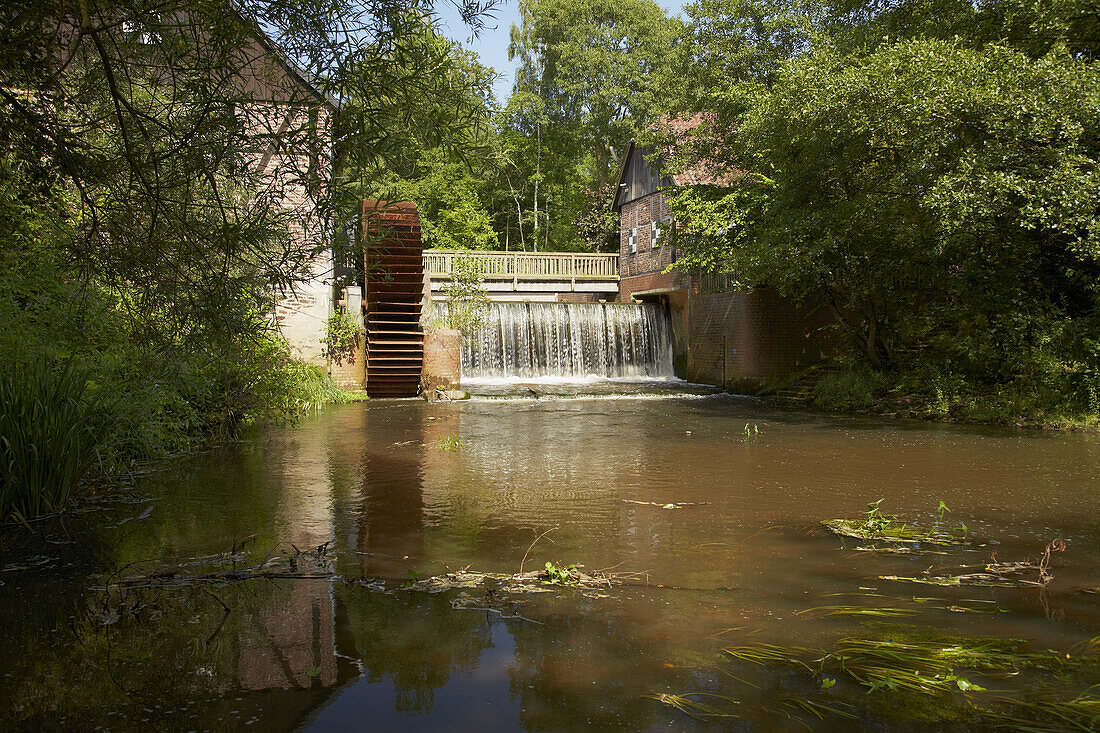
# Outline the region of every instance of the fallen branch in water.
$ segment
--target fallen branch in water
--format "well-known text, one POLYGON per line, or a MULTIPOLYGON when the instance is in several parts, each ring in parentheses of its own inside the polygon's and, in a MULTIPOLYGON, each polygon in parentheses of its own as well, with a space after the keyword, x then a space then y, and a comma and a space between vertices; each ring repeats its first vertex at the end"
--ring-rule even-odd
POLYGON ((333 565, 334 558, 328 551, 326 543, 310 550, 302 551, 292 545, 293 551, 285 556, 269 556, 257 564, 238 567, 238 563, 247 562, 248 554, 238 549, 252 537, 234 543, 233 550, 229 552, 199 557, 168 567, 141 574, 129 575, 108 583, 102 590, 125 588, 148 588, 191 585, 198 583, 223 583, 261 578, 276 579, 331 579, 336 577, 333 565), (200 571, 203 566, 210 568, 204 572, 200 571))
POLYGON ((690 506, 699 506, 709 504, 709 502, 670 502, 666 503, 634 500, 630 499, 623 499, 622 502, 639 505, 653 506, 665 509, 678 509, 690 506))
POLYGON ((1034 561, 998 562, 994 553, 989 562, 983 566, 961 566, 954 569, 969 572, 934 574, 929 569, 920 577, 892 576, 878 576, 883 580, 918 583, 927 585, 946 586, 1015 587, 1030 587, 1043 588, 1055 578, 1050 571, 1051 553, 1065 551, 1067 546, 1063 539, 1057 538, 1048 543, 1040 560, 1034 561), (1034 574, 1034 579, 1025 576, 1034 574))
POLYGON ((520 564, 519 571, 522 575, 523 571, 524 565, 530 551, 538 541, 554 530, 558 529, 558 527, 552 527, 541 534, 532 542, 525 552, 520 564))

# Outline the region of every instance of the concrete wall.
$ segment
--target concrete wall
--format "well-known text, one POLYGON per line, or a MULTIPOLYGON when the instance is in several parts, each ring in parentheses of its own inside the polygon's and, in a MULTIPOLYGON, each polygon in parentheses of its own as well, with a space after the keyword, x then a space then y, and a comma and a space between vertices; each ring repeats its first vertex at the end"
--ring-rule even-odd
POLYGON ((280 333, 286 338, 290 345, 292 355, 304 361, 327 367, 327 361, 322 352, 322 343, 327 330, 327 320, 333 308, 331 283, 325 274, 329 271, 322 262, 315 263, 311 279, 298 285, 293 291, 284 294, 276 300, 274 318, 280 333))

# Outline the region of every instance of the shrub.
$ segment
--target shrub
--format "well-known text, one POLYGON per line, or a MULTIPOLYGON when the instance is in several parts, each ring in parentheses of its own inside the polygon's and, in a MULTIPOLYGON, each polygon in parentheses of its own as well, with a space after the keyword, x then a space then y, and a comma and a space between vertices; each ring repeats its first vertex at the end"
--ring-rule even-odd
POLYGON ((844 372, 828 373, 822 376, 815 386, 813 396, 814 405, 823 409, 838 410, 865 409, 873 404, 876 398, 885 392, 885 379, 882 374, 863 367, 859 367, 844 372))
POLYGON ((326 329, 326 336, 322 346, 324 355, 338 364, 349 363, 355 360, 355 353, 359 346, 361 333, 358 321, 351 315, 341 310, 336 310, 329 316, 326 329))
POLYGON ((443 327, 458 330, 466 334, 482 325, 488 301, 487 292, 484 287, 482 266, 478 260, 468 254, 454 258, 452 266, 452 279, 443 289, 448 298, 447 309, 441 320, 443 327))

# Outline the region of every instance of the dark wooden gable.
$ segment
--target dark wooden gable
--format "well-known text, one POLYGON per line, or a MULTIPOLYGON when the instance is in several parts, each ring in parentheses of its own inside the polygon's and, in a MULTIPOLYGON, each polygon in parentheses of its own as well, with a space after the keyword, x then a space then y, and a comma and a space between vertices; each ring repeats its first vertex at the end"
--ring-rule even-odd
POLYGON ((660 175, 660 171, 654 171, 645 159, 646 155, 651 155, 651 151, 641 149, 631 143, 627 149, 621 169, 613 202, 612 210, 619 211, 623 205, 655 192, 671 183, 669 179, 660 175))

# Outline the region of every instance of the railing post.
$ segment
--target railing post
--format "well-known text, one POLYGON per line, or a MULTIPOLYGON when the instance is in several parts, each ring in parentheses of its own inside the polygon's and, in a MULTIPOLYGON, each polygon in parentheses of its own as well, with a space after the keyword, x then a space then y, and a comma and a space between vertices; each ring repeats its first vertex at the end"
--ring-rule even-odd
POLYGON ((570 257, 570 264, 571 286, 571 291, 575 292, 576 278, 576 254, 571 252, 570 257))
POLYGON ((513 270, 513 290, 518 292, 518 280, 519 258, 519 254, 517 251, 513 256, 513 260, 512 264, 513 270))

